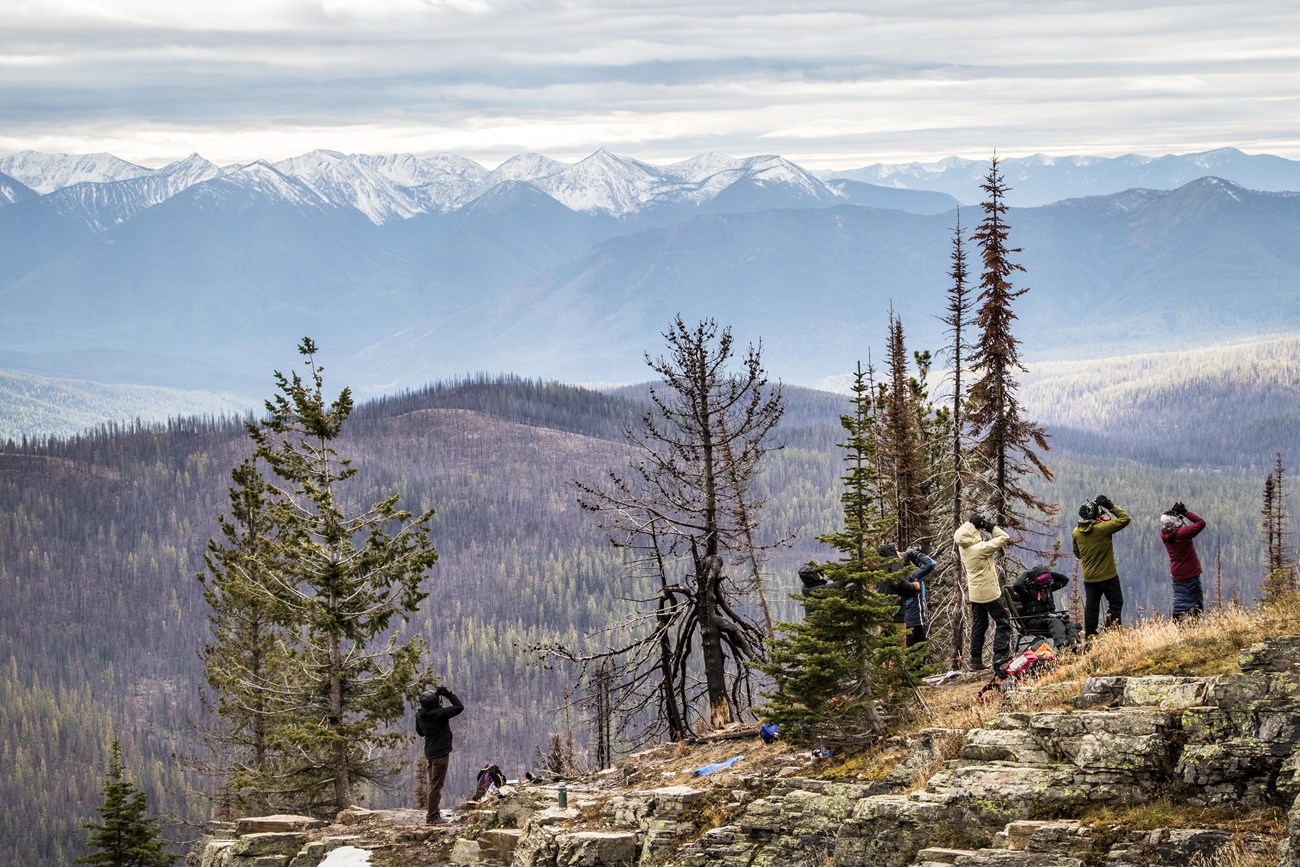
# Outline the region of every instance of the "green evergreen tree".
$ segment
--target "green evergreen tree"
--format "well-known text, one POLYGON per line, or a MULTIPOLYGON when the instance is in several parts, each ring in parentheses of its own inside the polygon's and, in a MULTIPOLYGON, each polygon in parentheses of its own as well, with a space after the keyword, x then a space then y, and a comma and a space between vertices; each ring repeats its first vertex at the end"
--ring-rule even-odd
POLYGON ((119 740, 113 742, 107 777, 103 789, 104 803, 98 810, 100 821, 87 823, 83 826, 92 832, 87 844, 96 851, 74 862, 99 867, 170 867, 176 859, 165 854, 157 819, 147 816, 147 795, 124 777, 119 740))
MULTIPOLYGON (((348 388, 331 402, 324 397, 323 369, 315 362, 316 344, 304 337, 298 351, 306 360, 307 375, 274 373, 279 393, 266 402, 267 419, 247 427, 258 460, 274 475, 263 487, 252 475, 237 476, 236 523, 257 518, 256 540, 235 538, 214 550, 210 564, 228 576, 233 566, 238 578, 223 585, 231 592, 222 601, 262 609, 284 636, 272 670, 260 684, 248 682, 270 706, 275 723, 265 734, 267 752, 278 757, 273 794, 287 807, 328 815, 350 806, 360 783, 384 781, 396 768, 391 752, 407 735, 386 728, 400 718, 422 683, 418 672, 426 647, 421 639, 400 640, 394 627, 414 613, 427 594, 422 588, 426 573, 438 557, 427 535, 432 509, 418 516, 399 508, 396 494, 363 510, 349 509, 356 490, 347 486, 357 469, 333 448, 354 406, 348 388)), ((237 701, 226 704, 246 715, 249 708, 237 701)), ((256 785, 259 774, 248 774, 242 781, 256 785)), ((232 724, 242 724, 246 716, 231 717, 232 724)), ((217 611, 218 625, 227 612, 217 611)))
POLYGON ((286 641, 292 639, 280 625, 288 616, 275 591, 273 568, 277 566, 276 529, 272 519, 272 489, 259 472, 255 460, 244 461, 231 472, 233 484, 229 491, 230 515, 218 518, 222 538, 212 540, 204 557, 206 572, 198 574, 209 609, 210 639, 202 651, 206 680, 217 696, 215 708, 223 725, 203 731, 213 758, 203 769, 219 779, 217 816, 227 817, 236 812, 264 812, 281 801, 280 758, 275 748, 276 733, 288 721, 279 699, 287 659, 286 641))
POLYGON ((767 661, 756 666, 775 681, 776 692, 765 694, 769 701, 764 714, 782 727, 785 737, 796 742, 817 741, 830 745, 865 744, 878 740, 887 730, 886 720, 877 710, 878 701, 896 710, 902 707, 926 649, 925 643, 906 649, 892 616, 899 606, 897 597, 876 592, 879 582, 892 578, 877 569, 873 557, 882 537, 876 506, 881 486, 874 453, 879 439, 872 384, 860 366, 852 385, 854 412, 840 419, 849 437, 842 446, 849 469, 843 477, 844 529, 818 537, 841 553, 840 559, 817 567, 832 584, 803 597, 806 618, 800 623, 782 623, 769 647, 767 661))

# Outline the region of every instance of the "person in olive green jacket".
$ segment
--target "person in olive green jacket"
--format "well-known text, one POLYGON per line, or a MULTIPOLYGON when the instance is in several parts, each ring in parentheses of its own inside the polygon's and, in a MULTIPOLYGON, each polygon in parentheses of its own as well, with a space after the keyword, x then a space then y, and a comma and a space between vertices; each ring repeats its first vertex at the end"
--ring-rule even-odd
POLYGON ((1080 519, 1072 534, 1073 555, 1081 562, 1085 593, 1084 628, 1086 638, 1097 634, 1101 602, 1103 596, 1107 602, 1106 627, 1121 625, 1123 597, 1113 550, 1113 536, 1130 524, 1131 517, 1104 495, 1098 495, 1091 501, 1083 504, 1079 510, 1080 519))
POLYGON ((954 533, 954 543, 958 546, 966 578, 971 612, 971 645, 968 666, 971 671, 982 671, 986 669, 982 660, 984 643, 989 620, 994 620, 993 665, 998 674, 1005 674, 1004 666, 1010 660, 1011 630, 1010 616, 1001 600, 1001 589, 994 560, 996 552, 1010 541, 1008 534, 981 515, 975 514, 954 533), (982 537, 981 529, 991 534, 989 540, 982 537))

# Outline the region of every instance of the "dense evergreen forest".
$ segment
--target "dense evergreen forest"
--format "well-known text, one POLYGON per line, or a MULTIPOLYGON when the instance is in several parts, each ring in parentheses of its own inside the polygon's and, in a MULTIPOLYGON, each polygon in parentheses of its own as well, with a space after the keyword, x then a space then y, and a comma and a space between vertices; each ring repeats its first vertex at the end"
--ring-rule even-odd
MULTIPOLYGON (((236 420, 179 420, 160 426, 107 427, 81 436, 7 445, 0 453, 0 765, 0 830, 14 863, 60 865, 85 852, 82 822, 94 815, 111 741, 120 738, 129 775, 172 822, 172 836, 208 814, 201 779, 183 768, 200 747, 193 726, 202 720, 200 649, 208 632, 197 571, 225 504, 230 471, 249 451, 242 425, 236 420)), ((614 394, 508 378, 479 378, 390 397, 357 407, 339 449, 361 469, 346 493, 360 503, 398 491, 409 510, 437 509, 431 530, 441 558, 427 581, 429 597, 411 627, 428 638, 431 670, 465 700, 468 711, 458 719, 448 801, 469 793, 474 769, 489 759, 520 775, 564 719, 571 673, 537 664, 520 648, 547 639, 579 645, 590 632, 627 612, 643 589, 629 585, 617 554, 577 504, 571 480, 592 478, 626 459, 623 431, 644 408, 640 389, 614 394)), ((1297 358, 1295 341, 1277 349, 1277 366, 1261 373, 1249 346, 1213 359, 1210 379, 1188 385, 1189 361, 1153 375, 1147 363, 1114 358, 1104 368, 1129 384, 1104 405, 1080 405, 1090 367, 1029 380, 1032 408, 1049 427, 1055 449, 1045 456, 1057 476, 1040 494, 1072 515, 1078 503, 1102 491, 1135 515, 1135 524, 1115 541, 1129 611, 1168 611, 1167 561, 1156 533, 1156 516, 1178 498, 1209 519, 1211 527, 1198 543, 1207 568, 1207 602, 1215 604, 1214 563, 1221 563, 1227 595, 1253 601, 1261 578, 1260 497, 1265 470, 1277 452, 1294 462, 1296 379, 1271 375, 1297 358), (1144 430, 1138 422, 1207 397, 1234 395, 1233 411, 1217 413, 1198 402, 1193 424, 1144 430)), ((795 617, 798 563, 830 556, 814 537, 834 527, 839 517, 843 396, 787 388, 788 408, 759 492, 768 505, 759 524, 765 541, 790 540, 765 565, 778 619, 795 617)), ((412 778, 369 794, 371 804, 410 803, 412 778)), ((580 712, 571 714, 578 743, 586 741, 580 712)))

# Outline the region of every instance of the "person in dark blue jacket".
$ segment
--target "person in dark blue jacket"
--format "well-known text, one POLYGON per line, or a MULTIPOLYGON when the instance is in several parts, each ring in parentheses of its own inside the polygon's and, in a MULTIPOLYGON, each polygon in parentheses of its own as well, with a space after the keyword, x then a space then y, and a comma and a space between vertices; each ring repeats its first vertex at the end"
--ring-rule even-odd
POLYGON ((432 693, 424 693, 419 697, 420 708, 416 716, 416 733, 424 737, 424 752, 428 768, 428 785, 426 825, 434 825, 440 823, 440 808, 441 794, 446 778, 453 741, 449 720, 463 712, 464 706, 457 696, 445 687, 440 686, 432 693), (449 704, 443 704, 444 697, 449 704))
MULTIPOLYGON (((913 546, 905 551, 902 562, 915 568, 908 577, 888 582, 884 589, 900 597, 900 608, 895 620, 903 622, 906 632, 906 646, 911 647, 928 639, 928 593, 927 580, 936 567, 936 562, 913 546)), ((893 545, 885 544, 878 549, 878 553, 887 559, 882 569, 888 569, 897 563, 897 550, 893 545)))

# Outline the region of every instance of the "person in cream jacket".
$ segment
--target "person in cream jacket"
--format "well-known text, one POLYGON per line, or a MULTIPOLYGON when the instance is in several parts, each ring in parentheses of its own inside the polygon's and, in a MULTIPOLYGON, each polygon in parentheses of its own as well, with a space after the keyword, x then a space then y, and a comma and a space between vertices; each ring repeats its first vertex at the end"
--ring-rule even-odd
POLYGON ((983 662, 983 651, 989 620, 993 620, 995 627, 993 646, 993 667, 1000 675, 1010 658, 1011 636, 1010 617, 1001 600, 1001 589, 994 560, 997 551, 1004 547, 1011 539, 1005 530, 993 524, 981 515, 975 514, 954 533, 954 542, 958 547, 966 579, 971 611, 971 642, 968 666, 971 671, 983 671, 988 668, 983 662), (985 538, 981 531, 989 533, 989 538, 985 538))

